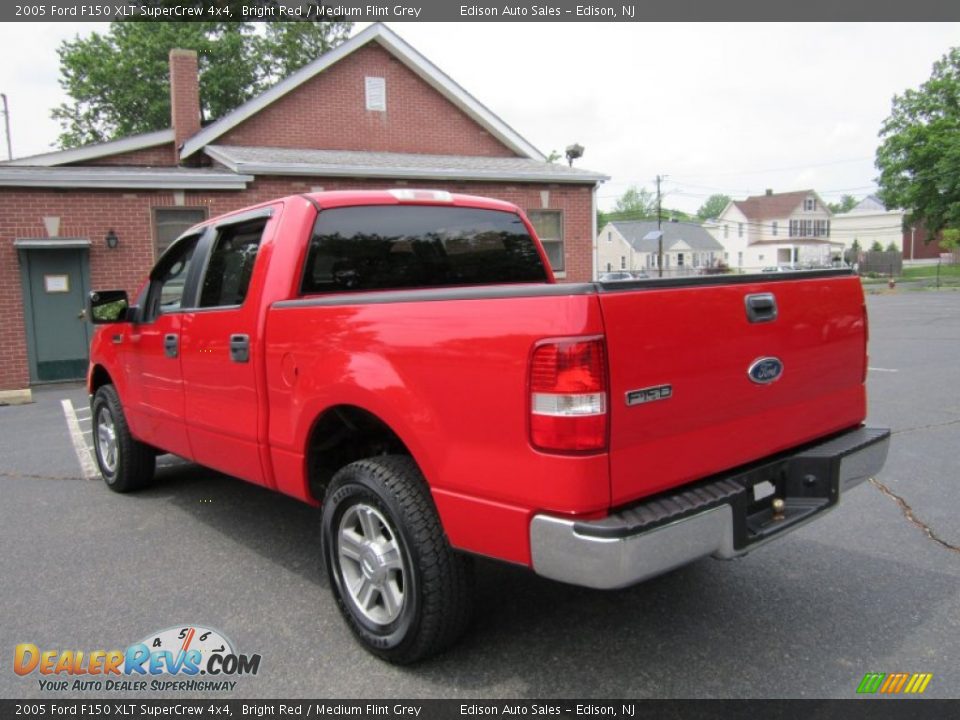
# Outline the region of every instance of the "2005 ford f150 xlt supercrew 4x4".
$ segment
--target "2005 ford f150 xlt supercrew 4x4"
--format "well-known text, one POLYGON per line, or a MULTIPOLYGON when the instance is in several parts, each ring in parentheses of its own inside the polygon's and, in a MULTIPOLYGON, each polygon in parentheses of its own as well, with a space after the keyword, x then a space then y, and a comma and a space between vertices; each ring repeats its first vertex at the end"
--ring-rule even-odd
POLYGON ((171 453, 322 507, 322 550, 335 600, 357 638, 373 653, 395 662, 412 662, 449 646, 469 622, 472 554, 529 567, 544 577, 595 588, 621 588, 703 557, 736 557, 825 513, 849 489, 877 472, 885 461, 890 431, 866 428, 867 316, 859 279, 845 270, 671 278, 610 283, 556 284, 543 250, 523 212, 511 204, 488 199, 405 189, 379 192, 334 192, 288 197, 207 221, 186 232, 162 255, 133 304, 122 290, 91 293, 89 315, 99 326, 92 344, 89 376, 96 457, 108 487, 123 493, 150 481, 157 453, 171 453))

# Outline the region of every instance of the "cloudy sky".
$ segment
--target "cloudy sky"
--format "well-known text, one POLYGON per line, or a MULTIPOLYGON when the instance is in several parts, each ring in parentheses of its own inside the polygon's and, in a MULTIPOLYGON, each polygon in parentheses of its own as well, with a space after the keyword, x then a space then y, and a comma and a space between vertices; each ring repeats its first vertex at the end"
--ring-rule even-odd
MULTIPOLYGON (((537 23, 394 23, 393 29, 545 153, 579 142, 587 149, 578 165, 612 176, 599 190, 600 207, 609 207, 631 183, 652 188, 655 175, 666 175, 667 205, 693 212, 714 191, 740 198, 772 188, 779 191, 813 188, 830 201, 847 192, 860 198, 873 190, 873 159, 880 124, 889 113, 892 96, 929 78, 932 63, 960 41, 960 24, 846 23, 775 24, 537 23)), ((59 87, 56 49, 62 39, 104 28, 100 25, 0 23, 0 91, 9 96, 14 156, 47 152, 59 132, 48 111, 64 99, 59 87)))

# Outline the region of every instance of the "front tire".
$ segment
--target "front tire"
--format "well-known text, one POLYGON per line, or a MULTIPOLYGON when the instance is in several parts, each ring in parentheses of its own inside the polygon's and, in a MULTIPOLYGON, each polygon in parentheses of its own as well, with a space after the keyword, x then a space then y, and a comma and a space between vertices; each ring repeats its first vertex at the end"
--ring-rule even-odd
POLYGON ((409 664, 436 654, 453 644, 467 627, 472 609, 472 565, 470 559, 454 551, 446 539, 425 481, 411 458, 403 456, 385 456, 352 463, 335 474, 324 499, 322 526, 323 553, 335 601, 355 636, 368 651, 395 664, 409 664))
POLYGON ((138 441, 131 434, 117 393, 113 385, 104 385, 97 390, 92 403, 93 435, 96 460, 102 476, 108 487, 116 492, 124 493, 139 489, 149 484, 155 473, 156 457, 152 448, 138 441))

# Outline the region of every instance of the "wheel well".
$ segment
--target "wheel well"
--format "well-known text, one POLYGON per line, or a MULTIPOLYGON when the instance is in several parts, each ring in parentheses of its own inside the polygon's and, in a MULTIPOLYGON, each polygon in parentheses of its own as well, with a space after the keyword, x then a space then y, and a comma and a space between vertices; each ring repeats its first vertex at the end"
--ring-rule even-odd
POLYGON ((90 394, 92 395, 96 393, 99 388, 105 385, 113 384, 112 379, 106 370, 102 366, 98 365, 94 368, 91 380, 90 394))
POLYGON ((328 484, 338 470, 354 461, 380 455, 411 455, 406 446, 387 424, 369 412, 354 406, 336 406, 325 411, 315 422, 309 437, 306 456, 308 481, 311 494, 317 501, 322 501, 328 484))

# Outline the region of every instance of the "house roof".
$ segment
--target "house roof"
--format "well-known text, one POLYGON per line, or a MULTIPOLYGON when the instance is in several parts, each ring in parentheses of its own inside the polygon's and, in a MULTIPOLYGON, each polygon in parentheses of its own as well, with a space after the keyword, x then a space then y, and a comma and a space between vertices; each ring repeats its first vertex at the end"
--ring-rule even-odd
POLYGON ((0 162, 0 166, 8 165, 40 167, 51 167, 76 163, 153 147, 174 141, 174 132, 172 127, 159 131, 131 136, 112 141, 88 145, 61 151, 52 152, 14 159, 9 161, 0 162))
POLYGON ((851 213, 874 212, 885 212, 887 209, 883 202, 875 195, 868 195, 849 211, 851 213))
POLYGON ((381 23, 375 23, 345 42, 315 60, 233 111, 205 128, 185 142, 181 151, 182 159, 191 156, 267 106, 281 98, 366 44, 376 42, 506 146, 521 156, 542 161, 546 159, 542 153, 507 124, 391 30, 381 23))
POLYGON ((257 175, 300 175, 320 177, 363 177, 432 180, 517 181, 561 183, 598 183, 610 178, 596 172, 528 158, 433 155, 379 152, 323 150, 211 145, 205 148, 205 154, 235 172, 257 175))
MULTIPOLYGON (((704 251, 723 251, 723 246, 699 224, 684 222, 663 222, 660 228, 664 235, 664 250, 668 250, 682 241, 693 250, 704 251)), ((615 221, 611 223, 636 252, 656 252, 658 248, 658 242, 644 239, 647 234, 657 230, 657 220, 646 220, 644 221, 615 221)))
POLYGON ((0 165, 0 186, 27 187, 123 189, 226 190, 243 190, 249 182, 254 181, 254 176, 229 172, 201 169, 177 168, 148 168, 117 166, 97 167, 40 167, 0 165))
MULTIPOLYGON (((799 191, 751 196, 744 200, 732 202, 749 220, 760 220, 786 218, 808 197, 817 194, 812 190, 799 191)), ((821 199, 821 206, 827 208, 821 199)))

